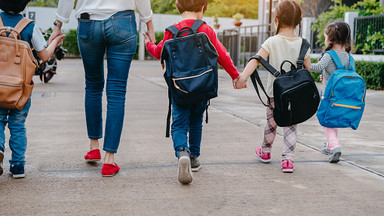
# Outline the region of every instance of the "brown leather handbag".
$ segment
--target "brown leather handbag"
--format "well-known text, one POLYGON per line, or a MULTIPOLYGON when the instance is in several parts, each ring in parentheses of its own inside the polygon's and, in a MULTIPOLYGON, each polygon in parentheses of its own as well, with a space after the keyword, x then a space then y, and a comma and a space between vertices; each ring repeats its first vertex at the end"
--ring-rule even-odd
POLYGON ((21 110, 31 95, 34 84, 32 79, 37 66, 37 62, 33 56, 29 43, 21 40, 20 33, 32 20, 24 18, 20 20, 18 24, 13 28, 9 27, 5 27, 0 16, 0 108, 17 109, 21 110))

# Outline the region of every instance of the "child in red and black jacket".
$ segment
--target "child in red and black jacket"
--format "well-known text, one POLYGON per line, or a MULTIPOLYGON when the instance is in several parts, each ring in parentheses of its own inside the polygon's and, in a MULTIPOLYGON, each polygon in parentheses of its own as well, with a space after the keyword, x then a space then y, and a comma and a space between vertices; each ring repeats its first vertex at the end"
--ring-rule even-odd
MULTIPOLYGON (((177 105, 172 102, 172 120, 171 133, 176 157, 178 157, 178 179, 180 183, 187 184, 192 182, 192 175, 191 171, 198 171, 201 167, 198 158, 200 154, 200 146, 202 134, 202 124, 204 111, 206 110, 207 105, 207 101, 201 102, 203 103, 184 106, 177 105)), ((207 7, 208 0, 196 0, 192 1, 188 0, 176 0, 176 7, 184 19, 180 22, 173 25, 179 29, 192 26, 196 19, 202 19, 207 7)), ((216 34, 212 28, 206 24, 202 24, 197 31, 201 33, 205 33, 209 38, 216 50, 218 55, 218 62, 231 77, 233 82, 234 87, 239 75, 239 74, 226 50, 217 38, 216 34)), ((162 50, 165 42, 166 41, 173 38, 172 32, 166 31, 165 32, 163 40, 156 45, 150 41, 148 36, 146 36, 145 41, 147 51, 153 56, 158 59, 160 59, 162 50)))

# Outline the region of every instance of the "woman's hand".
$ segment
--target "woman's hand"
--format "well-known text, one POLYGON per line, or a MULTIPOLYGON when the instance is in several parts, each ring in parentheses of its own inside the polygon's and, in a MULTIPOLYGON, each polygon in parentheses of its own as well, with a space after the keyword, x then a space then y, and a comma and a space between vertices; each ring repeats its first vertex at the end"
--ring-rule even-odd
POLYGON ((151 41, 149 37, 147 34, 148 33, 143 33, 144 38, 144 42, 145 46, 148 42, 152 42, 151 41))

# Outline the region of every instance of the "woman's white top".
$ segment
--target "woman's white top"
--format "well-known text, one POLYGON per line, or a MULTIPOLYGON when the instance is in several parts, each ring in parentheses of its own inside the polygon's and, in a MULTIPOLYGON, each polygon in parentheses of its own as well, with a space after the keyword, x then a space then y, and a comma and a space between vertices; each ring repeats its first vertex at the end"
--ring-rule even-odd
MULTIPOLYGON (((104 20, 110 17, 114 14, 121 11, 130 10, 138 10, 141 22, 146 23, 151 20, 153 15, 150 4, 150 0, 78 0, 77 4, 75 8, 75 15, 76 19, 80 19, 80 14, 85 12, 90 14, 90 20, 104 20)), ((69 17, 74 6, 75 0, 60 0, 58 6, 56 15, 56 19, 62 22, 67 23, 69 22, 69 17)))

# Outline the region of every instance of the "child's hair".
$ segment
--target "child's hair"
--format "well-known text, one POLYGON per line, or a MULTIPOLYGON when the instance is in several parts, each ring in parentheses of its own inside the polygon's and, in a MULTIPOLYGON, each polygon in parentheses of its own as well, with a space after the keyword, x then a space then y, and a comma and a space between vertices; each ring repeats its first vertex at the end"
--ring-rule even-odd
POLYGON ((333 46, 334 43, 336 43, 344 45, 346 52, 350 53, 351 49, 351 31, 349 25, 345 22, 341 21, 337 21, 331 23, 327 25, 324 31, 328 38, 329 44, 325 49, 325 51, 331 50, 333 46))
POLYGON ((7 13, 10 13, 17 14, 23 11, 27 5, 30 1, 31 0, 15 0, 9 1, 11 0, 0 0, 0 9, 7 13))
POLYGON ((278 21, 278 25, 276 30, 276 34, 278 34, 281 27, 284 26, 294 27, 294 29, 297 25, 301 26, 299 28, 299 32, 301 32, 302 8, 301 10, 301 8, 297 2, 293 0, 284 0, 279 3, 278 4, 274 10, 275 17, 278 21))
POLYGON ((197 12, 199 12, 204 6, 204 11, 203 9, 204 13, 207 9, 208 0, 176 0, 176 6, 181 15, 183 13, 186 11, 197 12))

